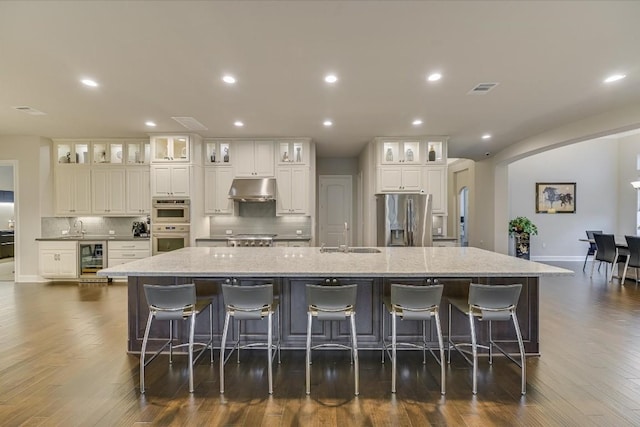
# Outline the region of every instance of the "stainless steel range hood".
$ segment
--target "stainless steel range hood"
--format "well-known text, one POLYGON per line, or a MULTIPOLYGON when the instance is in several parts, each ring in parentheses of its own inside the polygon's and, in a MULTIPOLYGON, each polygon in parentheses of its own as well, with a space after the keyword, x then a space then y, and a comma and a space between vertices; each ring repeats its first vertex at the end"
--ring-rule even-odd
POLYGON ((234 179, 229 192, 229 198, 238 201, 244 201, 261 202, 275 200, 276 188, 275 178, 248 178, 246 179, 234 179))

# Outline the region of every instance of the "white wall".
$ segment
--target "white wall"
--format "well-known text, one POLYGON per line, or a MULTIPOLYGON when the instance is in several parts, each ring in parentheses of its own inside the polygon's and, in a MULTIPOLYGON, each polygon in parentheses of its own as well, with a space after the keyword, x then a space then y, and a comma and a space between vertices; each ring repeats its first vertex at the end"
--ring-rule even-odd
POLYGON ((537 154, 512 163, 508 167, 509 219, 521 216, 529 217, 537 227, 539 234, 531 239, 531 259, 544 260, 583 260, 588 245, 577 240, 586 237, 585 231, 594 229, 617 234, 618 212, 618 142, 614 139, 600 139, 591 141, 578 143, 537 154), (535 214, 535 182, 576 182, 575 214, 535 214))
MULTIPOLYGON (((507 172, 507 164, 538 153, 576 143, 640 128, 640 103, 625 107, 566 124, 549 130, 521 141, 516 141, 505 149, 497 153, 491 158, 476 163, 476 172, 475 176, 478 200, 477 205, 481 208, 487 207, 485 215, 483 209, 477 209, 483 213, 478 219, 477 231, 482 235, 481 239, 488 249, 503 253, 507 252, 509 242, 507 228, 509 210, 507 172)), ((470 242, 473 247, 477 245, 470 242)))
POLYGON ((51 141, 40 137, 22 136, 0 136, 0 161, 9 161, 16 165, 17 176, 15 187, 16 244, 16 280, 24 282, 37 280, 38 255, 36 238, 40 237, 41 227, 41 215, 49 215, 53 211, 52 202, 53 181, 51 173, 50 153, 51 149, 51 141))
POLYGON ((617 221, 618 225, 616 234, 622 235, 627 234, 634 235, 637 233, 636 224, 638 212, 638 197, 640 193, 631 186, 630 182, 640 179, 640 172, 638 169, 638 155, 640 155, 640 133, 636 135, 620 138, 618 144, 618 163, 619 167, 618 184, 618 204, 619 208, 617 221))

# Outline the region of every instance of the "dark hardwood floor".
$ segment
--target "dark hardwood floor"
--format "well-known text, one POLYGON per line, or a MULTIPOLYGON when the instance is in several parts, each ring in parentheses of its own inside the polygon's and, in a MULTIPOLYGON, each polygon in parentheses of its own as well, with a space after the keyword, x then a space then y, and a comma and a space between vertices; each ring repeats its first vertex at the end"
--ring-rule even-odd
POLYGON ((202 359, 195 370, 195 394, 188 393, 185 357, 176 357, 171 367, 163 355, 148 367, 146 396, 141 396, 138 387, 138 357, 126 354, 126 285, 92 286, 0 283, 0 425, 7 426, 125 426, 134 425, 315 426, 337 425, 388 426, 460 425, 465 426, 515 425, 532 426, 611 426, 640 425, 640 291, 633 282, 606 284, 603 270, 591 280, 578 263, 564 263, 564 267, 577 269, 574 277, 541 280, 541 358, 528 358, 528 393, 522 397, 519 392, 519 368, 498 357, 491 368, 484 359, 480 365, 478 395, 474 397, 470 390, 471 368, 456 354, 447 370, 447 394, 443 398, 439 392, 439 368, 432 358, 423 366, 419 352, 400 353, 397 395, 390 394, 391 364, 380 365, 380 352, 361 352, 361 395, 353 397, 353 374, 347 352, 314 352, 311 396, 304 395, 304 352, 282 351, 282 364, 274 369, 274 396, 267 396, 265 351, 243 351, 241 364, 227 364, 225 395, 219 395, 218 366, 202 359))

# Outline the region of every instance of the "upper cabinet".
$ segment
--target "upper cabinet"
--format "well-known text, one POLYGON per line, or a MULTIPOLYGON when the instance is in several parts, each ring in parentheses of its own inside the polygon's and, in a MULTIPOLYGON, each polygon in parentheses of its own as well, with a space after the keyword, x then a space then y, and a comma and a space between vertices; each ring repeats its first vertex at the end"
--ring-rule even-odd
POLYGON ((419 141, 415 140, 411 141, 411 140, 404 141, 400 140, 381 140, 378 145, 380 164, 418 164, 422 163, 422 150, 420 149, 422 145, 419 141))
POLYGON ((124 156, 124 147, 125 145, 123 141, 116 141, 112 142, 106 141, 92 142, 92 154, 93 164, 99 164, 103 165, 105 164, 122 165, 124 162, 123 158, 124 156))
POLYGON ((125 144, 126 149, 125 150, 126 155, 124 160, 127 165, 139 165, 150 164, 151 156, 150 143, 148 139, 146 140, 138 140, 126 141, 125 144))
POLYGON ((276 143, 278 148, 278 156, 277 161, 279 165, 291 164, 296 165, 309 165, 310 149, 310 140, 281 140, 276 143))
POLYGON ((403 165, 410 164, 414 165, 437 164, 446 164, 447 156, 447 150, 446 137, 439 136, 435 137, 430 137, 403 138, 395 137, 376 138, 375 142, 376 146, 377 160, 378 164, 383 165, 403 165))
POLYGON ((68 216, 74 216, 83 214, 91 214, 91 173, 90 168, 68 168, 58 168, 55 173, 54 189, 55 199, 55 211, 57 215, 68 216))
POLYGON ((240 140, 232 142, 232 147, 234 155, 233 163, 235 168, 235 175, 238 177, 273 177, 275 173, 274 152, 274 142, 270 140, 261 140, 251 141, 240 140))
POLYGON ((426 149, 426 154, 425 159, 427 164, 446 164, 447 158, 447 147, 446 138, 442 137, 438 137, 434 138, 428 138, 425 143, 426 149))
POLYGON ((208 139, 204 141, 205 155, 204 164, 207 166, 217 166, 221 165, 228 166, 232 165, 233 159, 233 154, 231 144, 229 140, 208 139))
POLYGON ((151 163, 178 162, 190 162, 190 149, 191 147, 189 135, 171 135, 167 136, 151 136, 151 163))
POLYGON ((90 152, 91 142, 84 140, 56 140, 54 143, 54 163, 61 165, 66 164, 75 164, 86 165, 90 164, 90 152))

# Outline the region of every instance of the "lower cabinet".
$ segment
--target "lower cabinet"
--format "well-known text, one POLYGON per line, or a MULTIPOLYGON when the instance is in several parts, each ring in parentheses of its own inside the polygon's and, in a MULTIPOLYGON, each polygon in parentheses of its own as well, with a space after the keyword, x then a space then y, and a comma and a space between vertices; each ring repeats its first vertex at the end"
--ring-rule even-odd
POLYGON ((150 240, 143 240, 141 241, 109 241, 107 244, 107 259, 108 267, 111 267, 127 263, 138 259, 142 259, 151 256, 150 240))
POLYGON ((39 275, 45 278, 56 279, 66 278, 73 279, 78 277, 78 266, 77 245, 77 241, 46 241, 44 242, 39 242, 39 275))
POLYGON ((274 242, 273 246, 278 247, 309 247, 310 245, 310 241, 306 240, 280 240, 278 241, 274 241, 274 242))

